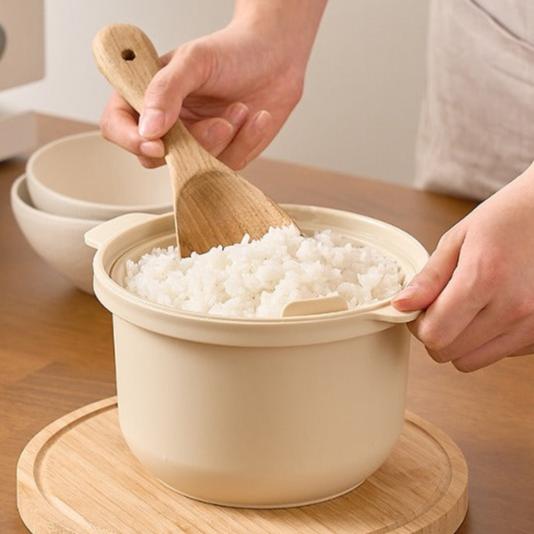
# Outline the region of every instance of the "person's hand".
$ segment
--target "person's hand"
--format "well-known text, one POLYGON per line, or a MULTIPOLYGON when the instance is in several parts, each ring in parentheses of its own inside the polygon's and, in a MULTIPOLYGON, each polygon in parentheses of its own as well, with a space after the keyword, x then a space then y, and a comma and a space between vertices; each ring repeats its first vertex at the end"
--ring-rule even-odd
POLYGON ((534 165, 522 175, 479 206, 443 236, 426 266, 393 302, 400 311, 425 310, 410 326, 412 333, 424 343, 430 355, 438 362, 452 362, 457 369, 466 372, 481 368, 507 356, 527 354, 534 351, 534 165))
POLYGON ((301 97, 307 61, 323 8, 321 0, 309 10, 303 9, 300 2, 285 3, 280 0, 265 3, 247 2, 237 3, 235 18, 224 30, 187 43, 161 58, 164 67, 155 75, 146 92, 141 118, 116 92, 110 99, 101 120, 101 129, 104 137, 137 155, 144 166, 150 168, 162 165, 165 151, 162 137, 180 117, 193 135, 209 152, 234 169, 241 169, 267 146, 282 126, 301 97))

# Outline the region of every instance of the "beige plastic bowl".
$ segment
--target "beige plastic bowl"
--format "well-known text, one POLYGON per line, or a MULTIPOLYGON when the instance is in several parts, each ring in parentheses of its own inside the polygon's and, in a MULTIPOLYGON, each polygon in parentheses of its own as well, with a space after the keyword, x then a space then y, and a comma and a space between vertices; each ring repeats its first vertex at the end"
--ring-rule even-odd
POLYGON ((62 138, 44 146, 35 152, 30 158, 27 165, 28 186, 31 198, 37 208, 55 214, 88 219, 107 220, 129 212, 140 211, 148 213, 161 213, 170 211, 172 195, 169 176, 166 167, 152 170, 144 169, 133 155, 102 138, 99 132, 95 131, 62 138))
MULTIPOLYGON (((173 243, 173 217, 131 214, 103 224, 86 234, 87 243, 98 249, 94 259, 94 285, 96 295, 113 316, 120 427, 131 450, 154 476, 184 495, 213 503, 243 507, 286 507, 321 501, 346 492, 361 483, 385 461, 403 426, 410 334, 403 323, 415 318, 417 313, 404 314, 393 309, 387 301, 353 311, 279 319, 230 319, 183 312, 146 302, 122 288, 126 259, 136 259, 153 247, 173 243)), ((328 227, 364 243, 370 243, 396 256, 410 279, 427 262, 427 252, 414 238, 393 226, 351 213, 315 207, 284 206, 305 233, 328 227)))
POLYGON ((93 293, 92 280, 92 262, 94 251, 84 243, 84 234, 102 221, 71 218, 50 214, 35 208, 30 199, 25 176, 21 176, 14 183, 11 190, 11 206, 18 224, 29 243, 41 258, 80 289, 89 293, 93 293))

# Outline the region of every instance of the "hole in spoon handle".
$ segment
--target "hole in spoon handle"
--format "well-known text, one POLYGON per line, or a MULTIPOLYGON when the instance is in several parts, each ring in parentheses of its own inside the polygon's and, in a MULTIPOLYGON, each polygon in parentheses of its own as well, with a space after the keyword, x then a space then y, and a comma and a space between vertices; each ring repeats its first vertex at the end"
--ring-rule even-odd
POLYGON ((128 48, 123 50, 122 49, 121 56, 125 61, 131 61, 135 59, 136 58, 136 54, 135 53, 132 49, 128 48))
POLYGON ((135 26, 124 24, 115 24, 106 27, 99 31, 93 41, 93 52, 98 68, 110 83, 129 104, 139 112, 142 110, 144 94, 151 80, 160 68, 160 61, 153 44, 143 31, 135 26))

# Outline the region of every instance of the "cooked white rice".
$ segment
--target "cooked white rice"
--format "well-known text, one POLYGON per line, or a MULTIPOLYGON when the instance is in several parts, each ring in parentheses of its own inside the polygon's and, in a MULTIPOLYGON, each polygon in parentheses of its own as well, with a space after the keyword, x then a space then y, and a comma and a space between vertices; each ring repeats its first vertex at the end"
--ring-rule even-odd
POLYGON ((390 297, 401 289, 404 277, 398 262, 375 248, 352 243, 347 239, 328 230, 319 231, 312 237, 303 237, 294 225, 271 230, 261 239, 251 241, 248 235, 238 244, 226 247, 216 247, 203 254, 194 254, 188 258, 180 259, 176 247, 156 248, 136 262, 128 261, 125 285, 128 290, 148 301, 189 311, 228 317, 248 317, 279 318, 285 305, 293 300, 326 296, 339 295, 347 300, 350 309, 390 297))

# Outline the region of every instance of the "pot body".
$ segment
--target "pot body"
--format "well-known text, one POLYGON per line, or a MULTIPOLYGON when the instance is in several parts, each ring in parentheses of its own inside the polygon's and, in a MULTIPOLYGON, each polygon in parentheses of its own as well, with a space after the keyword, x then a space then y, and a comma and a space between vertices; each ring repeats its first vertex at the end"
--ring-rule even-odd
POLYGON ((114 316, 114 330, 120 427, 131 450, 152 474, 181 493, 202 500, 219 504, 252 507, 275 507, 299 505, 324 500, 346 492, 362 482, 384 462, 398 437, 403 424, 410 335, 404 325, 394 325, 373 334, 321 344, 286 347, 240 347, 205 344, 170 337, 148 331, 114 316))
MULTIPOLYGON (((361 483, 384 462, 402 429, 409 349, 409 333, 404 323, 413 320, 418 313, 400 313, 387 300, 354 310, 306 316, 265 319, 236 319, 189 313, 147 302, 123 289, 127 260, 136 260, 154 247, 166 247, 174 241, 173 215, 156 216, 131 214, 104 223, 86 234, 86 242, 98 250, 93 261, 95 295, 113 315, 120 429, 133 453, 153 475, 182 494, 213 503, 244 507, 286 507, 322 501, 345 492, 361 483)), ((284 206, 305 233, 328 227, 360 242, 381 248, 397 258, 408 279, 421 269, 429 255, 415 239, 399 229, 373 219, 341 211, 307 206, 284 206)))

